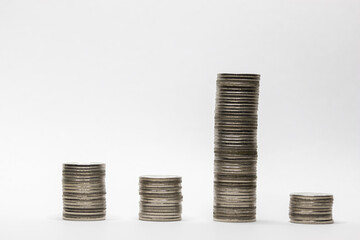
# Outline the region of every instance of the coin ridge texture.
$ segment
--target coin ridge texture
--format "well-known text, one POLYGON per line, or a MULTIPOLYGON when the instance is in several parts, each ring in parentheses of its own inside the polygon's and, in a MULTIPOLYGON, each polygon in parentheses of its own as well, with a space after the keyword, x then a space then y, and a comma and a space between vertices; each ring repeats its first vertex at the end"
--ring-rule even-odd
POLYGON ((290 195, 289 214, 290 222, 300 224, 329 224, 334 223, 332 213, 333 203, 334 199, 332 194, 324 193, 291 193, 290 195))
POLYGON ((105 164, 101 163, 79 164, 81 163, 65 163, 63 166, 63 177, 62 181, 63 191, 63 220, 84 221, 92 221, 105 220, 106 214, 106 205, 105 172, 105 164))
POLYGON ((218 73, 216 87, 217 85, 215 116, 214 153, 215 157, 214 162, 214 201, 213 216, 215 221, 230 222, 252 222, 256 221, 256 190, 257 168, 257 140, 259 84, 260 78, 259 74, 218 73))
POLYGON ((146 221, 155 221, 162 222, 179 221, 181 220, 182 208, 182 201, 183 197, 181 192, 182 186, 181 187, 182 180, 181 176, 163 175, 144 175, 139 177, 139 193, 140 197, 139 208, 139 220, 146 221))

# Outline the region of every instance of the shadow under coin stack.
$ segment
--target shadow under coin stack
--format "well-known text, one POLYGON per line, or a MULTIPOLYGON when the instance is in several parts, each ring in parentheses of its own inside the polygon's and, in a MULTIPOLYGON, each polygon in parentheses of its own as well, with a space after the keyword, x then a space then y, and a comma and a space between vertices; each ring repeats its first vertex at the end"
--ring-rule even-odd
POLYGON ((106 193, 105 186, 105 164, 98 163, 84 164, 68 163, 63 165, 63 219, 68 220, 88 221, 97 220, 104 220, 106 215, 106 201, 105 197, 106 193))
POLYGON ((311 224, 328 224, 333 223, 332 213, 333 199, 333 194, 315 193, 291 193, 290 196, 290 207, 289 212, 290 222, 294 223, 311 224))
POLYGON ((139 181, 140 206, 139 219, 146 221, 177 221, 181 220, 182 205, 181 205, 183 197, 182 198, 181 188, 182 178, 179 176, 168 176, 164 175, 158 176, 153 175, 149 176, 140 176, 139 181))
POLYGON ((260 75, 254 74, 224 74, 217 75, 217 88, 215 118, 215 147, 214 151, 215 155, 214 168, 214 205, 213 216, 215 221, 232 222, 251 222, 256 221, 256 182, 257 176, 256 172, 257 158, 257 133, 258 117, 257 115, 258 107, 259 85, 260 75))

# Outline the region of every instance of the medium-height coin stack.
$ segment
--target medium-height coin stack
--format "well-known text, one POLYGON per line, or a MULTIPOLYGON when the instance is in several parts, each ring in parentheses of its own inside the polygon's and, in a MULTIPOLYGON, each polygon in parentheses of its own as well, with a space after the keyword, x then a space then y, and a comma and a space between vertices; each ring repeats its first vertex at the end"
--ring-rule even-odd
POLYGON ((214 203, 213 216, 215 221, 234 222, 251 222, 256 221, 256 181, 257 177, 256 173, 257 155, 257 127, 258 123, 257 118, 260 75, 254 74, 218 74, 217 79, 217 88, 215 118, 215 140, 214 187, 214 203))
POLYGON ((290 222, 294 223, 311 224, 326 224, 333 223, 332 213, 333 199, 333 194, 315 193, 291 193, 290 196, 290 207, 289 212, 290 222))
POLYGON ((105 164, 98 163, 84 164, 68 163, 63 165, 63 219, 68 220, 90 221, 93 220, 104 220, 106 215, 106 201, 105 197, 106 193, 105 186, 105 164))
POLYGON ((139 181, 140 206, 139 219, 147 221, 177 221, 181 220, 182 204, 181 206, 182 200, 181 186, 182 178, 179 176, 140 176, 139 181))

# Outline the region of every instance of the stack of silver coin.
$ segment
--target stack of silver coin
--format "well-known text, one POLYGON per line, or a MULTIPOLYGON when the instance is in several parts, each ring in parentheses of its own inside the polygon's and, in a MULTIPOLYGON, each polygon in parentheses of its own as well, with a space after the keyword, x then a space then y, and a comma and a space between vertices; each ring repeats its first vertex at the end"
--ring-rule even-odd
POLYGON ((215 118, 215 139, 214 184, 214 205, 213 216, 215 221, 234 222, 251 222, 256 221, 256 210, 257 148, 258 104, 260 75, 254 74, 231 74, 223 73, 217 75, 217 88, 215 118))
POLYGON ((106 193, 105 186, 105 164, 99 163, 83 164, 67 163, 63 165, 63 178, 62 182, 63 186, 63 219, 68 220, 90 221, 93 220, 104 220, 106 215, 106 201, 105 197, 106 193))
POLYGON ((182 198, 181 188, 182 178, 179 176, 170 176, 162 175, 158 176, 154 175, 146 175, 144 176, 140 176, 139 181, 140 206, 139 219, 147 221, 177 221, 181 220, 182 206, 182 198))
POLYGON ((291 193, 290 196, 290 207, 289 212, 290 222, 294 223, 311 224, 329 224, 334 222, 332 216, 333 196, 332 194, 320 193, 291 193))

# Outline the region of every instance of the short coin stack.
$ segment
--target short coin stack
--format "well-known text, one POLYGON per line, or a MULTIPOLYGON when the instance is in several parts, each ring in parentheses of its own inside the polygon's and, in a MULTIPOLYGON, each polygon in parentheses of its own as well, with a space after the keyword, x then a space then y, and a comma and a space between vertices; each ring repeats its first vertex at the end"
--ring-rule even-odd
POLYGON ((333 223, 332 213, 333 199, 333 194, 317 193, 291 193, 290 196, 290 207, 289 212, 290 222, 294 223, 311 224, 326 224, 333 223))
POLYGON ((182 205, 181 205, 183 197, 182 198, 181 188, 182 178, 179 176, 170 176, 162 175, 158 176, 154 175, 148 175, 146 176, 140 176, 139 181, 140 206, 139 219, 147 221, 177 221, 181 220, 182 205))
POLYGON ((106 215, 106 201, 105 197, 106 193, 105 186, 105 164, 97 163, 85 164, 67 163, 63 165, 63 219, 68 220, 90 221, 93 220, 104 220, 106 215))
POLYGON ((215 221, 234 222, 251 222, 256 221, 256 211, 257 147, 257 134, 258 116, 257 118, 260 75, 254 74, 228 74, 224 73, 217 76, 217 88, 215 118, 215 134, 214 193, 214 205, 213 216, 215 221))

